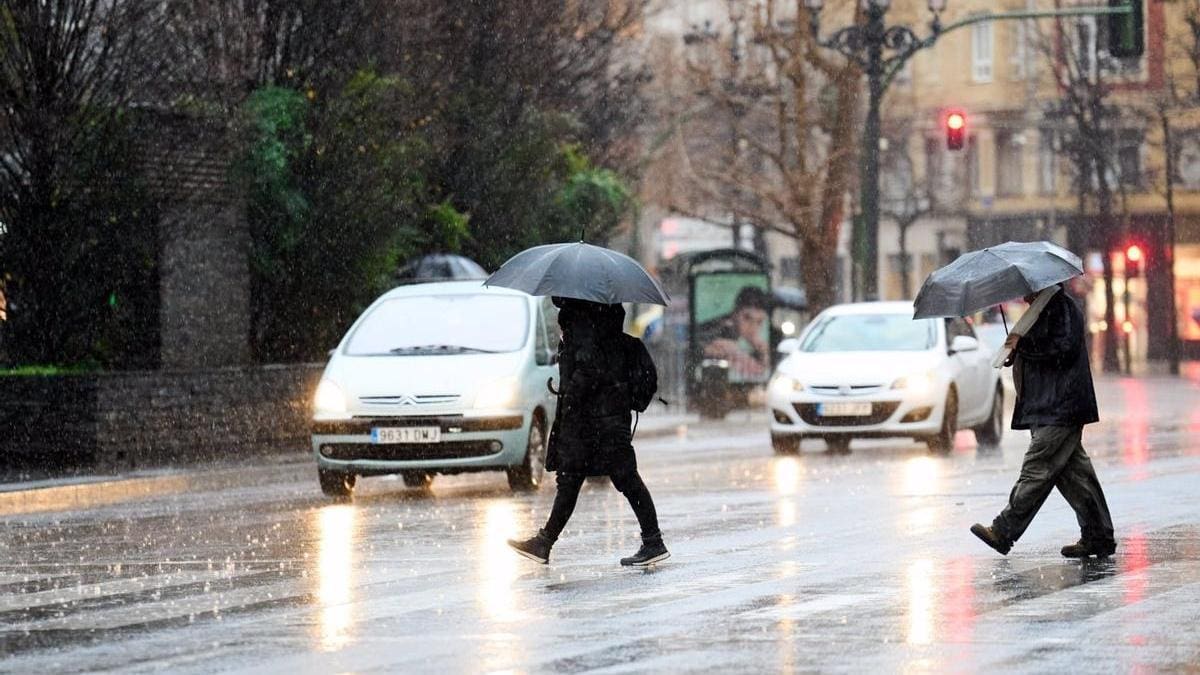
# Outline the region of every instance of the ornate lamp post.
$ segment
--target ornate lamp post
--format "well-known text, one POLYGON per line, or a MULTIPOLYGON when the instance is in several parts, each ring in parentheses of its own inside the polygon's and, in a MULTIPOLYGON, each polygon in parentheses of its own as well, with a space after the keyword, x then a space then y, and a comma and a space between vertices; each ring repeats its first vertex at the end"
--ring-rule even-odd
POLYGON ((804 0, 810 16, 810 32, 818 45, 836 51, 859 65, 867 75, 869 97, 860 158, 861 221, 854 234, 854 252, 860 277, 855 278, 856 299, 878 299, 878 256, 880 103, 894 75, 912 55, 921 49, 932 45, 943 30, 939 14, 945 9, 947 0, 928 0, 928 8, 932 15, 929 37, 920 38, 907 26, 886 26, 884 19, 891 0, 860 0, 865 17, 865 23, 842 28, 823 40, 820 36, 820 13, 825 0, 804 0))

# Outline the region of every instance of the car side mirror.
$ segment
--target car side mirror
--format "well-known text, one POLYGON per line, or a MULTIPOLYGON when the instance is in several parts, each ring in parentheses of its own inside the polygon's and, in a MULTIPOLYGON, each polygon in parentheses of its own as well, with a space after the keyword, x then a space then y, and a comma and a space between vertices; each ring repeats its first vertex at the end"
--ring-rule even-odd
POLYGON ((798 350, 800 344, 798 338, 785 338, 778 343, 776 350, 779 353, 789 354, 798 350))
POLYGON ((979 343, 977 339, 969 336, 959 335, 953 339, 948 350, 950 354, 965 352, 975 351, 979 349, 979 343))

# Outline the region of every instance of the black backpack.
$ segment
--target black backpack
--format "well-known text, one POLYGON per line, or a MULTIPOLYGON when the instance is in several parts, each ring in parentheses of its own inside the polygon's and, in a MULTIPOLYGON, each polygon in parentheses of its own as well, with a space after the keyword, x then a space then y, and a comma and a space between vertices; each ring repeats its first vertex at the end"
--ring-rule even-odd
POLYGON ((626 335, 627 351, 626 366, 628 370, 627 379, 629 385, 630 403, 631 409, 639 413, 646 411, 652 402, 657 391, 657 371, 653 360, 641 339, 626 335))

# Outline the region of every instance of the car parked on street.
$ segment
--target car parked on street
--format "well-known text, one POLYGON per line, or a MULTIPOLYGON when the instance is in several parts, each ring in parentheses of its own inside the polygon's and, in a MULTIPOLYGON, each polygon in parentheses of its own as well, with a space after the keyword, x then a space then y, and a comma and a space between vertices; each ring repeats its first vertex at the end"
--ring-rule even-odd
POLYGON ((772 418, 771 437, 776 453, 795 453, 804 437, 822 437, 832 452, 846 452, 853 438, 884 437, 907 437, 927 443, 932 451, 944 454, 952 449, 954 436, 960 427, 972 428, 980 445, 998 445, 1003 431, 1003 391, 998 371, 990 366, 991 350, 982 345, 965 319, 912 319, 913 309, 910 302, 868 302, 833 306, 820 313, 797 339, 783 340, 778 348, 788 355, 780 362, 768 386, 767 401, 772 418))
POLYGON ((484 287, 479 280, 406 285, 386 292, 361 314, 332 353, 314 397, 311 436, 321 489, 329 496, 349 497, 358 477, 399 473, 408 487, 426 487, 436 474, 504 470, 513 490, 536 490, 543 478, 547 436, 557 400, 546 384, 559 373, 553 358, 558 333, 555 308, 547 300, 509 289, 484 287))

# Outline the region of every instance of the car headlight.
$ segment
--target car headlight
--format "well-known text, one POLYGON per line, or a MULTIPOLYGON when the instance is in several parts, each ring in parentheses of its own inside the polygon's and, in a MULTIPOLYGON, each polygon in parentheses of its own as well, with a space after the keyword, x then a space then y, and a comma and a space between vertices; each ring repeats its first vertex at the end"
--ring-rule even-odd
POLYGON ((346 397, 340 388, 332 380, 322 379, 319 384, 314 396, 314 411, 318 413, 344 413, 347 409, 346 397))
POLYGON ((518 379, 513 375, 486 383, 477 390, 474 404, 474 408, 499 408, 511 406, 517 400, 519 389, 518 379))
POLYGON ((771 393, 777 395, 787 395, 803 389, 803 385, 798 379, 785 375, 776 375, 770 382, 768 386, 771 393))
POLYGON ((936 374, 932 371, 915 374, 897 379, 892 386, 893 389, 902 389, 917 394, 926 394, 932 391, 936 382, 936 374))

